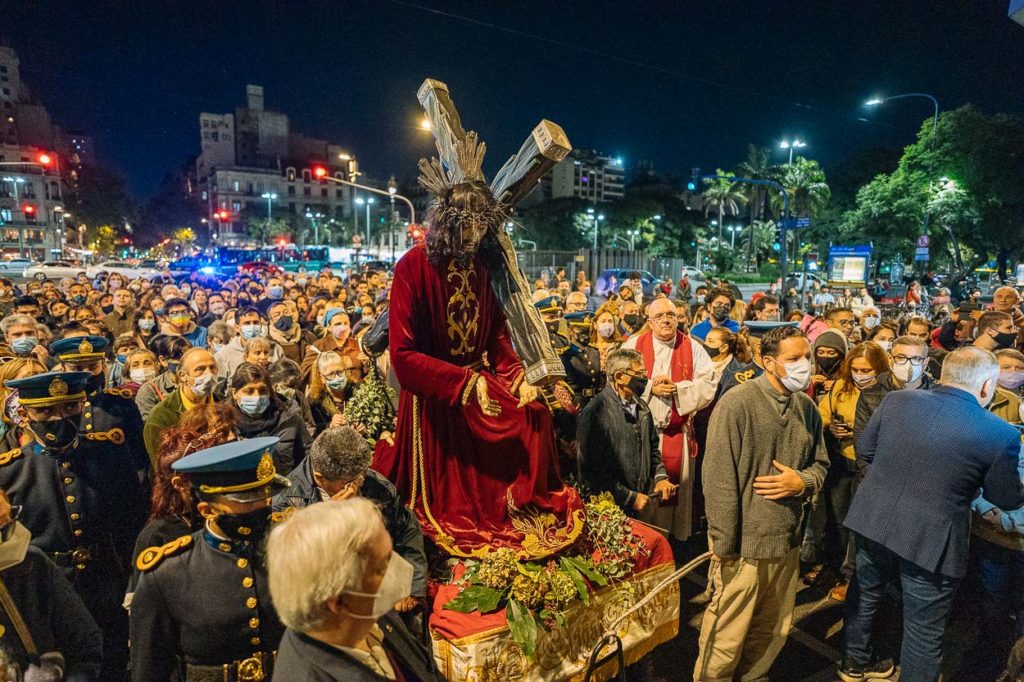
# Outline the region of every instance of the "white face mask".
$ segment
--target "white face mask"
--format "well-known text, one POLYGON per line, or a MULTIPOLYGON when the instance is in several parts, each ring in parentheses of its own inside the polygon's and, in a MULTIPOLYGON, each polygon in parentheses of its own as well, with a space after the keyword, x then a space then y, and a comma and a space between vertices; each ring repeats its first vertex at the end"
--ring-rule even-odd
POLYGON ((609 338, 613 335, 614 328, 613 324, 609 322, 604 322, 606 323, 601 323, 596 326, 596 329, 599 335, 603 338, 609 338))
POLYGON ((347 590, 343 593, 355 596, 374 598, 371 614, 359 614, 348 610, 351 617, 360 619, 377 620, 394 608, 395 604, 411 595, 413 573, 414 571, 412 564, 393 551, 387 569, 376 594, 347 590))
POLYGON ((881 347, 881 348, 887 352, 891 350, 892 345, 892 341, 886 340, 879 340, 874 342, 881 347))
POLYGON ((811 380, 811 362, 806 358, 802 358, 794 362, 783 364, 787 374, 783 378, 777 374, 775 375, 782 383, 785 388, 791 392, 801 392, 806 390, 810 386, 811 380))
POLYGON ((214 374, 205 374, 201 376, 194 378, 192 382, 192 391, 197 397, 204 398, 209 395, 213 387, 214 374))
POLYGON ((876 316, 864 316, 862 323, 865 329, 871 329, 877 326, 880 322, 880 318, 876 316))
POLYGON ((129 374, 132 381, 136 383, 141 384, 154 378, 156 374, 156 370, 152 368, 137 368, 131 370, 129 374))
POLYGON ((911 384, 916 382, 922 376, 924 369, 924 365, 915 366, 909 362, 902 365, 894 365, 892 374, 904 384, 911 384))

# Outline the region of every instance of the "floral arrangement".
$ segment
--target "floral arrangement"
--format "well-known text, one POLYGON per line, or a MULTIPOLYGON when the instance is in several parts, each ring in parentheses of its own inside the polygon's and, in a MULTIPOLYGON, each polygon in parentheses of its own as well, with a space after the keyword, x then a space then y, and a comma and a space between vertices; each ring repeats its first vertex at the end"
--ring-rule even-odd
POLYGON ((376 442, 384 432, 394 432, 396 413, 394 406, 397 396, 395 390, 387 386, 374 365, 362 384, 358 386, 345 406, 345 415, 350 422, 363 425, 365 429, 365 437, 372 442, 376 442))
POLYGON ((515 551, 509 548, 495 549, 478 562, 467 562, 468 567, 460 581, 464 587, 457 596, 445 604, 443 608, 465 613, 476 611, 490 613, 504 606, 511 636, 526 656, 532 657, 541 628, 548 628, 555 622, 564 625, 564 611, 578 601, 590 605, 590 589, 607 585, 630 575, 638 559, 649 553, 643 541, 632 533, 629 519, 608 492, 589 497, 585 505, 586 517, 586 535, 565 555, 542 562, 520 561, 515 551))

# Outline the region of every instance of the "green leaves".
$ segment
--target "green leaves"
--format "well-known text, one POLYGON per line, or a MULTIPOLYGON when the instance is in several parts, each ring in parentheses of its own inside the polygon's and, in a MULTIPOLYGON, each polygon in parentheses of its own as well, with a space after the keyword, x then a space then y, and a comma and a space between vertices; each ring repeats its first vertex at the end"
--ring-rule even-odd
POLYGON ((530 657, 534 655, 540 628, 534 616, 526 606, 514 599, 509 599, 506 609, 506 617, 512 639, 521 649, 526 657, 530 657))
POLYGON ((567 562, 574 568, 585 576, 589 580, 599 586, 603 586, 607 585, 607 579, 597 571, 593 564, 589 560, 578 557, 563 557, 563 561, 567 562))
POLYGON ((560 562, 563 569, 573 581, 581 600, 584 605, 589 605, 590 601, 589 594, 589 590, 581 572, 569 561, 567 557, 561 557, 560 562))
POLYGON ((475 611, 482 613, 489 613, 497 610, 499 603, 503 596, 503 592, 481 585, 472 585, 464 590, 456 597, 444 604, 443 609, 450 610, 462 613, 469 613, 475 611))

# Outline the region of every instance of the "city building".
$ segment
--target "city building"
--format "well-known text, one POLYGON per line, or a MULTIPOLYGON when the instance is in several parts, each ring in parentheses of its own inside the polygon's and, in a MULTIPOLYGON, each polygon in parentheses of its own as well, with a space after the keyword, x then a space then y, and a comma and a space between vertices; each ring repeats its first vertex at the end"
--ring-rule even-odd
POLYGON ((287 114, 266 109, 262 85, 246 85, 246 105, 224 114, 202 112, 199 118, 201 152, 196 160, 191 186, 199 205, 205 208, 201 220, 211 243, 227 246, 243 245, 252 242, 245 228, 250 219, 271 217, 285 219, 295 229, 295 238, 312 245, 324 226, 353 216, 354 188, 318 179, 315 175, 317 168, 324 168, 330 177, 355 182, 360 176, 358 161, 349 149, 292 131, 287 114))
POLYGON ((538 188, 531 193, 533 202, 570 197, 578 197, 593 203, 615 202, 624 196, 625 173, 621 159, 609 157, 593 150, 582 150, 574 149, 565 159, 557 164, 542 178, 538 188))

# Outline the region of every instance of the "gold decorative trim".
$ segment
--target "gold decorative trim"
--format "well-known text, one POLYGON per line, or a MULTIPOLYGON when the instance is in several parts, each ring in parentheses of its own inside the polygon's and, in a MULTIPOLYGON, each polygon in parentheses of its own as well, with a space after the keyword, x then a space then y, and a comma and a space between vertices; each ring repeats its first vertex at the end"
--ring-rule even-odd
POLYGON ((137 570, 144 572, 150 571, 154 568, 165 558, 173 555, 183 549, 191 546, 192 542, 192 535, 186 535, 178 538, 161 546, 150 547, 144 550, 139 556, 136 561, 136 566, 137 570))
POLYGON ((102 391, 106 394, 115 396, 127 399, 132 399, 132 395, 129 389, 118 388, 106 388, 102 391))
POLYGON ((20 448, 17 448, 0 454, 0 466, 4 466, 8 464, 12 461, 21 457, 23 453, 20 448))
POLYGON ((453 356, 463 356, 471 354, 476 348, 475 339, 479 326, 479 304, 471 282, 477 277, 475 266, 471 264, 466 269, 460 269, 453 258, 449 263, 446 281, 454 283, 455 289, 446 305, 447 327, 447 335, 453 346, 450 351, 453 356))
POLYGON ((19 398, 19 404, 26 406, 45 406, 68 402, 73 402, 86 397, 85 391, 79 393, 57 397, 27 398, 19 398))
POLYGON ((480 379, 480 374, 477 372, 472 372, 462 393, 460 401, 462 406, 466 406, 468 403, 472 394, 473 390, 480 379))
POLYGON ((73 361, 104 358, 105 354, 102 351, 97 353, 69 353, 61 354, 57 356, 60 361, 73 361))
MULTIPOLYGON (((632 647, 623 651, 624 664, 628 666, 636 663, 658 646, 672 640, 678 635, 680 619, 676 618, 655 627, 651 635, 632 647)), ((603 682, 617 676, 620 671, 609 669, 608 673, 602 672, 602 668, 598 668, 590 678, 593 682, 603 682)), ((586 678, 586 670, 585 670, 570 678, 570 682, 583 682, 586 678)), ((614 660, 605 665, 614 665, 614 660)))
POLYGON ((113 443, 116 445, 121 445, 126 442, 126 438, 122 429, 118 428, 114 428, 108 431, 84 434, 84 437, 89 440, 96 441, 108 441, 113 443))
POLYGON ((514 377, 511 383, 509 388, 509 392, 514 395, 516 394, 519 388, 525 377, 525 372, 521 369, 514 377))
POLYGON ((270 483, 276 477, 276 469, 274 466, 269 448, 264 453, 257 467, 256 474, 258 478, 254 481, 230 486, 221 486, 199 485, 200 492, 210 494, 217 494, 239 492, 255 489, 270 483))

